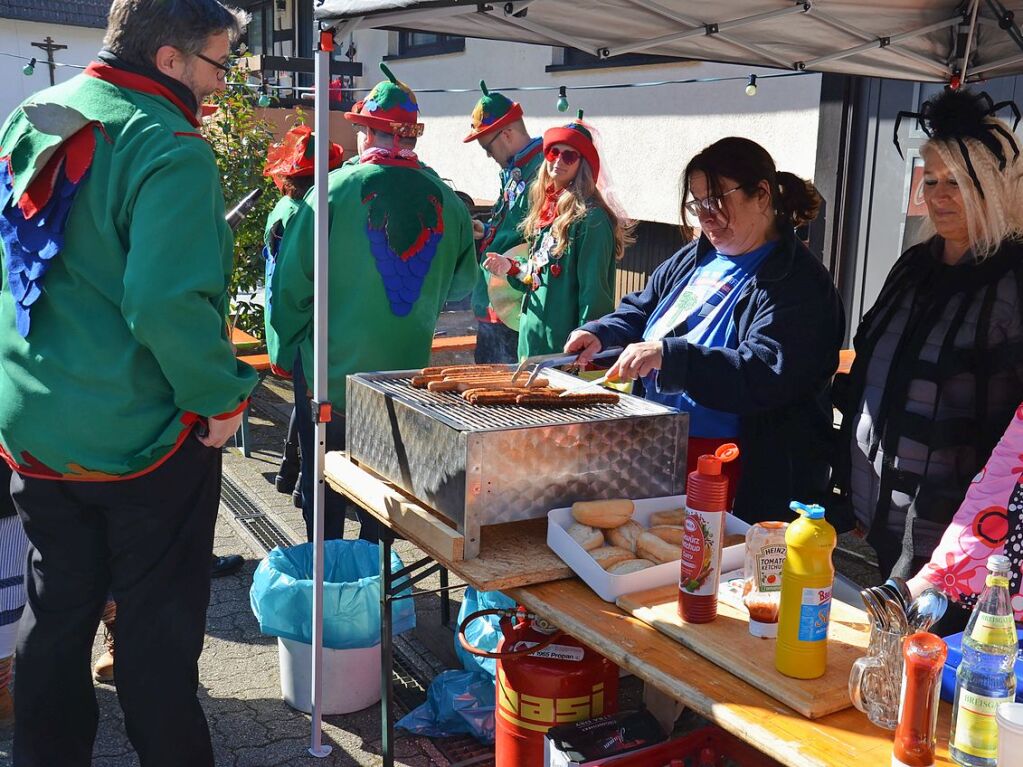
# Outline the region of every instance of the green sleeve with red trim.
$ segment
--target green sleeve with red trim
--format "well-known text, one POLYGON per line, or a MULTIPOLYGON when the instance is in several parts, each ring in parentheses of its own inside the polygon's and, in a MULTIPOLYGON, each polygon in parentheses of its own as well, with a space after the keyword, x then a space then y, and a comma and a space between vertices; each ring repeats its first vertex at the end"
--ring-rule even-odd
POLYGON ((573 238, 572 245, 576 258, 579 286, 577 326, 581 326, 589 321, 601 318, 615 309, 615 283, 614 234, 609 220, 605 212, 598 208, 592 208, 578 225, 578 229, 573 238))
POLYGON ((153 354, 173 391, 174 402, 180 409, 208 417, 235 411, 248 397, 257 380, 256 371, 236 359, 227 335, 226 314, 228 307, 227 289, 233 263, 233 237, 225 221, 222 192, 208 145, 196 138, 181 137, 177 149, 163 154, 141 171, 134 190, 121 310, 133 336, 153 354), (207 205, 196 204, 196 200, 210 200, 207 205))

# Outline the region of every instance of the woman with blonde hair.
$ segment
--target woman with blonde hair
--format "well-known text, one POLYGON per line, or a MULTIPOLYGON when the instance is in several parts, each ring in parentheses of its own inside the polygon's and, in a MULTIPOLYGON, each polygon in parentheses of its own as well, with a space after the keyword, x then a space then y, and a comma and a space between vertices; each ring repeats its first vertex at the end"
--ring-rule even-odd
POLYGON ((998 107, 984 94, 947 90, 929 101, 916 117, 930 138, 920 150, 924 163, 924 196, 932 235, 906 251, 890 272, 874 306, 864 316, 854 338, 856 359, 848 377, 836 382, 836 402, 843 415, 833 481, 851 509, 856 524, 877 552, 882 575, 910 576, 928 561, 974 479, 1010 421, 1023 395, 1023 163, 1011 128, 993 115, 998 107))
POLYGON ((529 192, 529 209, 522 226, 530 257, 523 263, 499 254, 488 253, 482 265, 491 273, 507 277, 512 286, 523 292, 519 329, 519 358, 561 351, 570 332, 581 324, 609 313, 614 307, 616 261, 621 259, 630 240, 631 224, 613 206, 603 191, 599 153, 594 143, 592 128, 583 122, 581 109, 575 122, 546 131, 543 138, 544 161, 529 192))

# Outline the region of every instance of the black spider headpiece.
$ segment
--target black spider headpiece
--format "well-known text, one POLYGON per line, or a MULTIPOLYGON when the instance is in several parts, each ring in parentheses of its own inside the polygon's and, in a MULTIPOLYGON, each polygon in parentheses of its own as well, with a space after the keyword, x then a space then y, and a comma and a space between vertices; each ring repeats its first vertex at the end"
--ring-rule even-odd
POLYGON ((1008 161, 1003 146, 998 137, 1004 137, 1014 153, 1014 160, 1019 157, 1020 151, 1014 136, 1000 125, 988 119, 1004 108, 1010 108, 1015 117, 1013 131, 1021 120, 1020 110, 1014 102, 1006 100, 996 104, 986 92, 974 93, 964 89, 954 90, 946 87, 943 92, 925 102, 920 112, 900 111, 895 122, 894 142, 901 156, 902 152, 898 137, 899 128, 903 117, 916 119, 921 129, 932 139, 956 142, 959 148, 973 183, 983 198, 984 193, 976 173, 964 139, 973 138, 980 142, 999 161, 999 170, 1004 170, 1008 161))

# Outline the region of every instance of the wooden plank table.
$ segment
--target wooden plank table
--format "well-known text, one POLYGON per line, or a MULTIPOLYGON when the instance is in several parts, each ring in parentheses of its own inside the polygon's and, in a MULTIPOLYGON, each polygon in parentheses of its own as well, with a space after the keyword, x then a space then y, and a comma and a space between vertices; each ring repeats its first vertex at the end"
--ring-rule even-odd
MULTIPOLYGON (((892 733, 872 725, 863 714, 852 708, 815 720, 810 720, 610 603, 602 601, 578 578, 508 590, 504 593, 531 611, 543 616, 646 682, 787 766, 794 767, 872 767, 891 764, 892 733)), ((953 767, 947 751, 951 706, 942 703, 938 721, 939 767, 953 767)))
MULTIPOLYGON (((493 584, 526 581, 531 584, 497 588, 531 611, 546 618, 664 694, 690 708, 785 765, 792 767, 871 767, 891 764, 892 733, 871 725, 864 714, 852 708, 812 721, 598 596, 559 561, 554 569, 544 557, 554 556, 545 545, 545 520, 494 526, 495 536, 484 535, 480 561, 455 559, 440 553, 447 545, 431 526, 440 523, 430 511, 386 482, 360 468, 338 453, 328 454, 326 473, 328 482, 372 514, 385 528, 382 561, 387 561, 394 533, 415 542, 442 566, 478 588, 491 591, 493 584), (536 581, 546 574, 561 580, 536 581)), ((384 765, 393 765, 390 691, 389 604, 384 608, 382 623, 382 717, 384 765)), ((947 751, 951 707, 942 703, 938 724, 939 752, 938 767, 953 767, 947 751)), ((386 587, 391 581, 390 572, 381 575, 386 587)))

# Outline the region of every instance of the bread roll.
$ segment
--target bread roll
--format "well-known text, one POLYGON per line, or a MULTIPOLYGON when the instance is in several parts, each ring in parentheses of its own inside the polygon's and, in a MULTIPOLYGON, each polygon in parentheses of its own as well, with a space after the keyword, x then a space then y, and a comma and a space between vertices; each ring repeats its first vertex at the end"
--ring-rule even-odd
POLYGON ((601 531, 590 526, 574 523, 567 530, 568 534, 584 549, 588 551, 598 548, 604 545, 604 536, 601 531))
POLYGON ((650 516, 649 523, 650 527, 667 525, 672 526, 680 526, 684 523, 685 509, 677 509, 675 510, 656 512, 650 516))
POLYGON ((642 526, 635 521, 631 519, 619 527, 610 529, 607 533, 607 540, 611 545, 627 549, 635 554, 637 541, 639 536, 644 530, 642 526))
POLYGON ((654 562, 661 563, 677 561, 681 559, 681 546, 675 546, 663 540, 650 532, 644 532, 639 536, 636 553, 639 557, 649 559, 654 562))
POLYGON ((685 528, 680 525, 660 525, 649 528, 650 533, 673 545, 681 546, 685 528))
POLYGON ((745 543, 745 534, 736 533, 734 534, 729 534, 724 536, 722 543, 722 547, 725 548, 742 544, 743 546, 745 543))
POLYGON ((634 511, 634 503, 630 500, 622 499, 577 502, 572 505, 572 514, 576 521, 583 524, 601 528, 613 528, 621 526, 630 520, 634 511))
POLYGON ((606 546, 590 551, 590 554, 605 570, 620 562, 634 558, 633 553, 627 549, 611 546, 606 546))
POLYGON ((645 559, 631 559, 624 560, 608 568, 608 572, 615 575, 623 575, 644 570, 657 564, 645 559))

